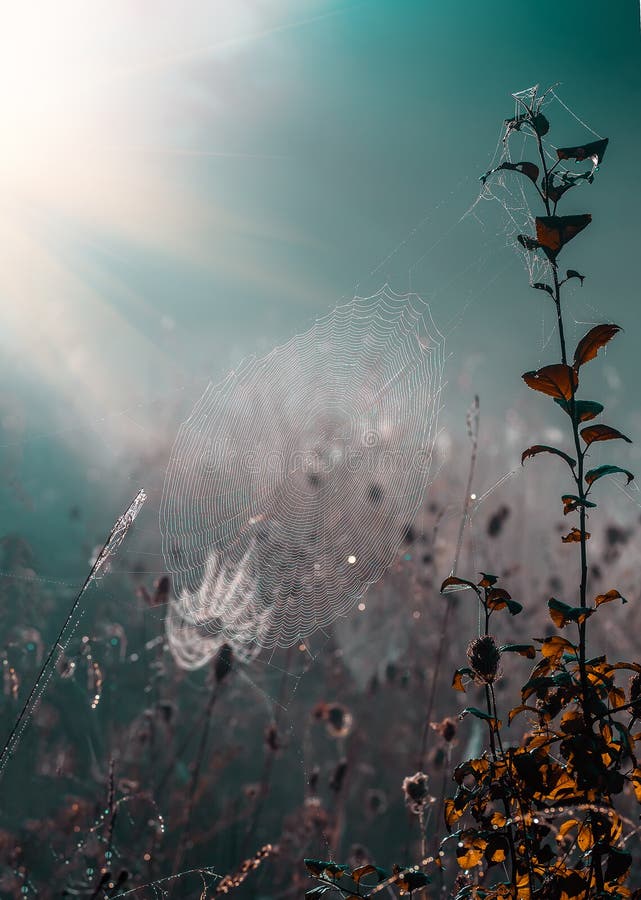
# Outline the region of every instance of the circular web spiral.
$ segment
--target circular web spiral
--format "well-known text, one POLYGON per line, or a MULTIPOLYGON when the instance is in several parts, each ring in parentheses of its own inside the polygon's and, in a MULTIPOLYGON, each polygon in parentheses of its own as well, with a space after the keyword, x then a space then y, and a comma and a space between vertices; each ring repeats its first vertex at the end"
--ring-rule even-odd
POLYGON ((178 659, 211 657, 221 642, 259 647, 291 646, 346 614, 393 560, 427 487, 442 386, 444 343, 423 301, 415 295, 399 296, 385 288, 372 297, 353 299, 261 359, 249 358, 218 386, 210 385, 178 432, 167 470, 160 517, 164 556, 177 592, 167 620, 171 646, 180 634, 178 659), (200 649, 186 649, 191 639, 200 649))

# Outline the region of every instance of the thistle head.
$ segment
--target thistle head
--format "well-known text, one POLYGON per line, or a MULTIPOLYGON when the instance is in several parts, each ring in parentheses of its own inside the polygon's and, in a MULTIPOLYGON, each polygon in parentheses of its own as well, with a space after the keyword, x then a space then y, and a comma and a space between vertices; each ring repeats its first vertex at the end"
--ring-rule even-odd
POLYGON ((484 635, 473 640, 468 644, 467 657, 475 676, 475 680, 480 684, 493 684, 500 676, 500 652, 492 635, 484 635))
POLYGON ((434 799, 428 793, 429 776, 422 772, 418 772, 411 776, 405 777, 402 783, 402 789, 406 805, 414 813, 418 815, 422 813, 426 805, 434 799))

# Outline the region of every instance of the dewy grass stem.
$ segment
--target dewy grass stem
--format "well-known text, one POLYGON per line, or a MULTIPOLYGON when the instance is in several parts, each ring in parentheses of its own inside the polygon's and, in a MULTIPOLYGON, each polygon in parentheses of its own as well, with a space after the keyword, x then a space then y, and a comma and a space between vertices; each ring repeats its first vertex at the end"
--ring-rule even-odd
POLYGON ((56 639, 53 643, 24 704, 0 753, 0 776, 9 759, 18 744, 24 730, 58 662, 65 652, 74 630, 78 623, 74 620, 85 593, 120 545, 146 499, 146 492, 141 489, 124 512, 116 521, 108 537, 102 546, 80 590, 76 596, 56 639))

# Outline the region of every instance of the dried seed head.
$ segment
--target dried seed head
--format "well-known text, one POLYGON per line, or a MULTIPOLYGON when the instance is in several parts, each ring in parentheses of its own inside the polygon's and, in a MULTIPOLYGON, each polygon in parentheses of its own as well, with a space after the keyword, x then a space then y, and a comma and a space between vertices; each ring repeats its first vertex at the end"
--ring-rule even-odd
POLYGON ((455 720, 450 717, 446 717, 440 722, 434 722, 430 723, 432 728, 441 736, 446 743, 451 743, 455 740, 457 732, 457 725, 455 720))
POLYGON ((387 799, 385 793, 379 789, 369 789, 366 795, 366 811, 371 816, 375 816, 383 814, 387 808, 387 799))
POLYGON ((409 776, 404 779, 402 783, 402 789, 406 804, 411 811, 416 814, 420 814, 431 800, 428 790, 429 776, 422 772, 417 772, 413 776, 409 776))
POLYGON ((328 732, 332 737, 339 738, 345 737, 350 733, 353 722, 353 718, 351 714, 345 707, 337 703, 327 705, 326 714, 326 723, 328 732))
POLYGON ((320 721, 324 721, 329 735, 334 738, 344 738, 350 733, 353 725, 353 716, 346 707, 339 703, 322 703, 316 705, 312 712, 313 717, 320 721))
POLYGON ((493 684, 500 676, 500 654, 494 639, 491 635, 485 635, 470 642, 467 649, 467 658, 475 674, 475 680, 481 684, 493 684))

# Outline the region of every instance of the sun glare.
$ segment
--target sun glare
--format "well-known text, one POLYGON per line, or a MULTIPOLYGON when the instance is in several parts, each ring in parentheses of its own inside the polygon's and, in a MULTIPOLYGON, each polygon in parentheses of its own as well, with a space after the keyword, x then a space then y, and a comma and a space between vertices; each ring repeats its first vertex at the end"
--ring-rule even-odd
MULTIPOLYGON (((112 297, 120 291, 128 295, 128 307, 146 308, 149 322, 162 322, 151 297, 137 297, 109 271, 97 269, 95 259, 81 248, 101 246, 104 237, 121 247, 139 249, 199 265, 231 265, 211 248, 211 231, 229 226, 229 214, 216 201, 214 183, 209 196, 195 189, 184 169, 191 151, 209 154, 214 115, 224 114, 224 98, 204 63, 217 62, 216 72, 234 66, 234 54, 271 22, 262 21, 260 9, 250 0, 191 0, 187 3, 65 0, 54 2, 27 1, 4 8, 0 58, 0 107, 3 125, 0 146, 0 189, 3 199, 0 223, 2 312, 0 316, 0 341, 6 365, 11 365, 12 348, 21 347, 21 362, 34 369, 48 386, 67 397, 79 413, 130 399, 133 361, 146 353, 161 362, 157 346, 120 313, 112 297), (108 332, 117 336, 117 358, 108 359, 96 336, 108 332), (195 88, 206 92, 207 102, 196 108, 189 102, 195 88)), ((273 12, 282 16, 285 1, 274 4, 273 12)), ((236 218, 232 226, 241 232, 245 225, 236 218)))

